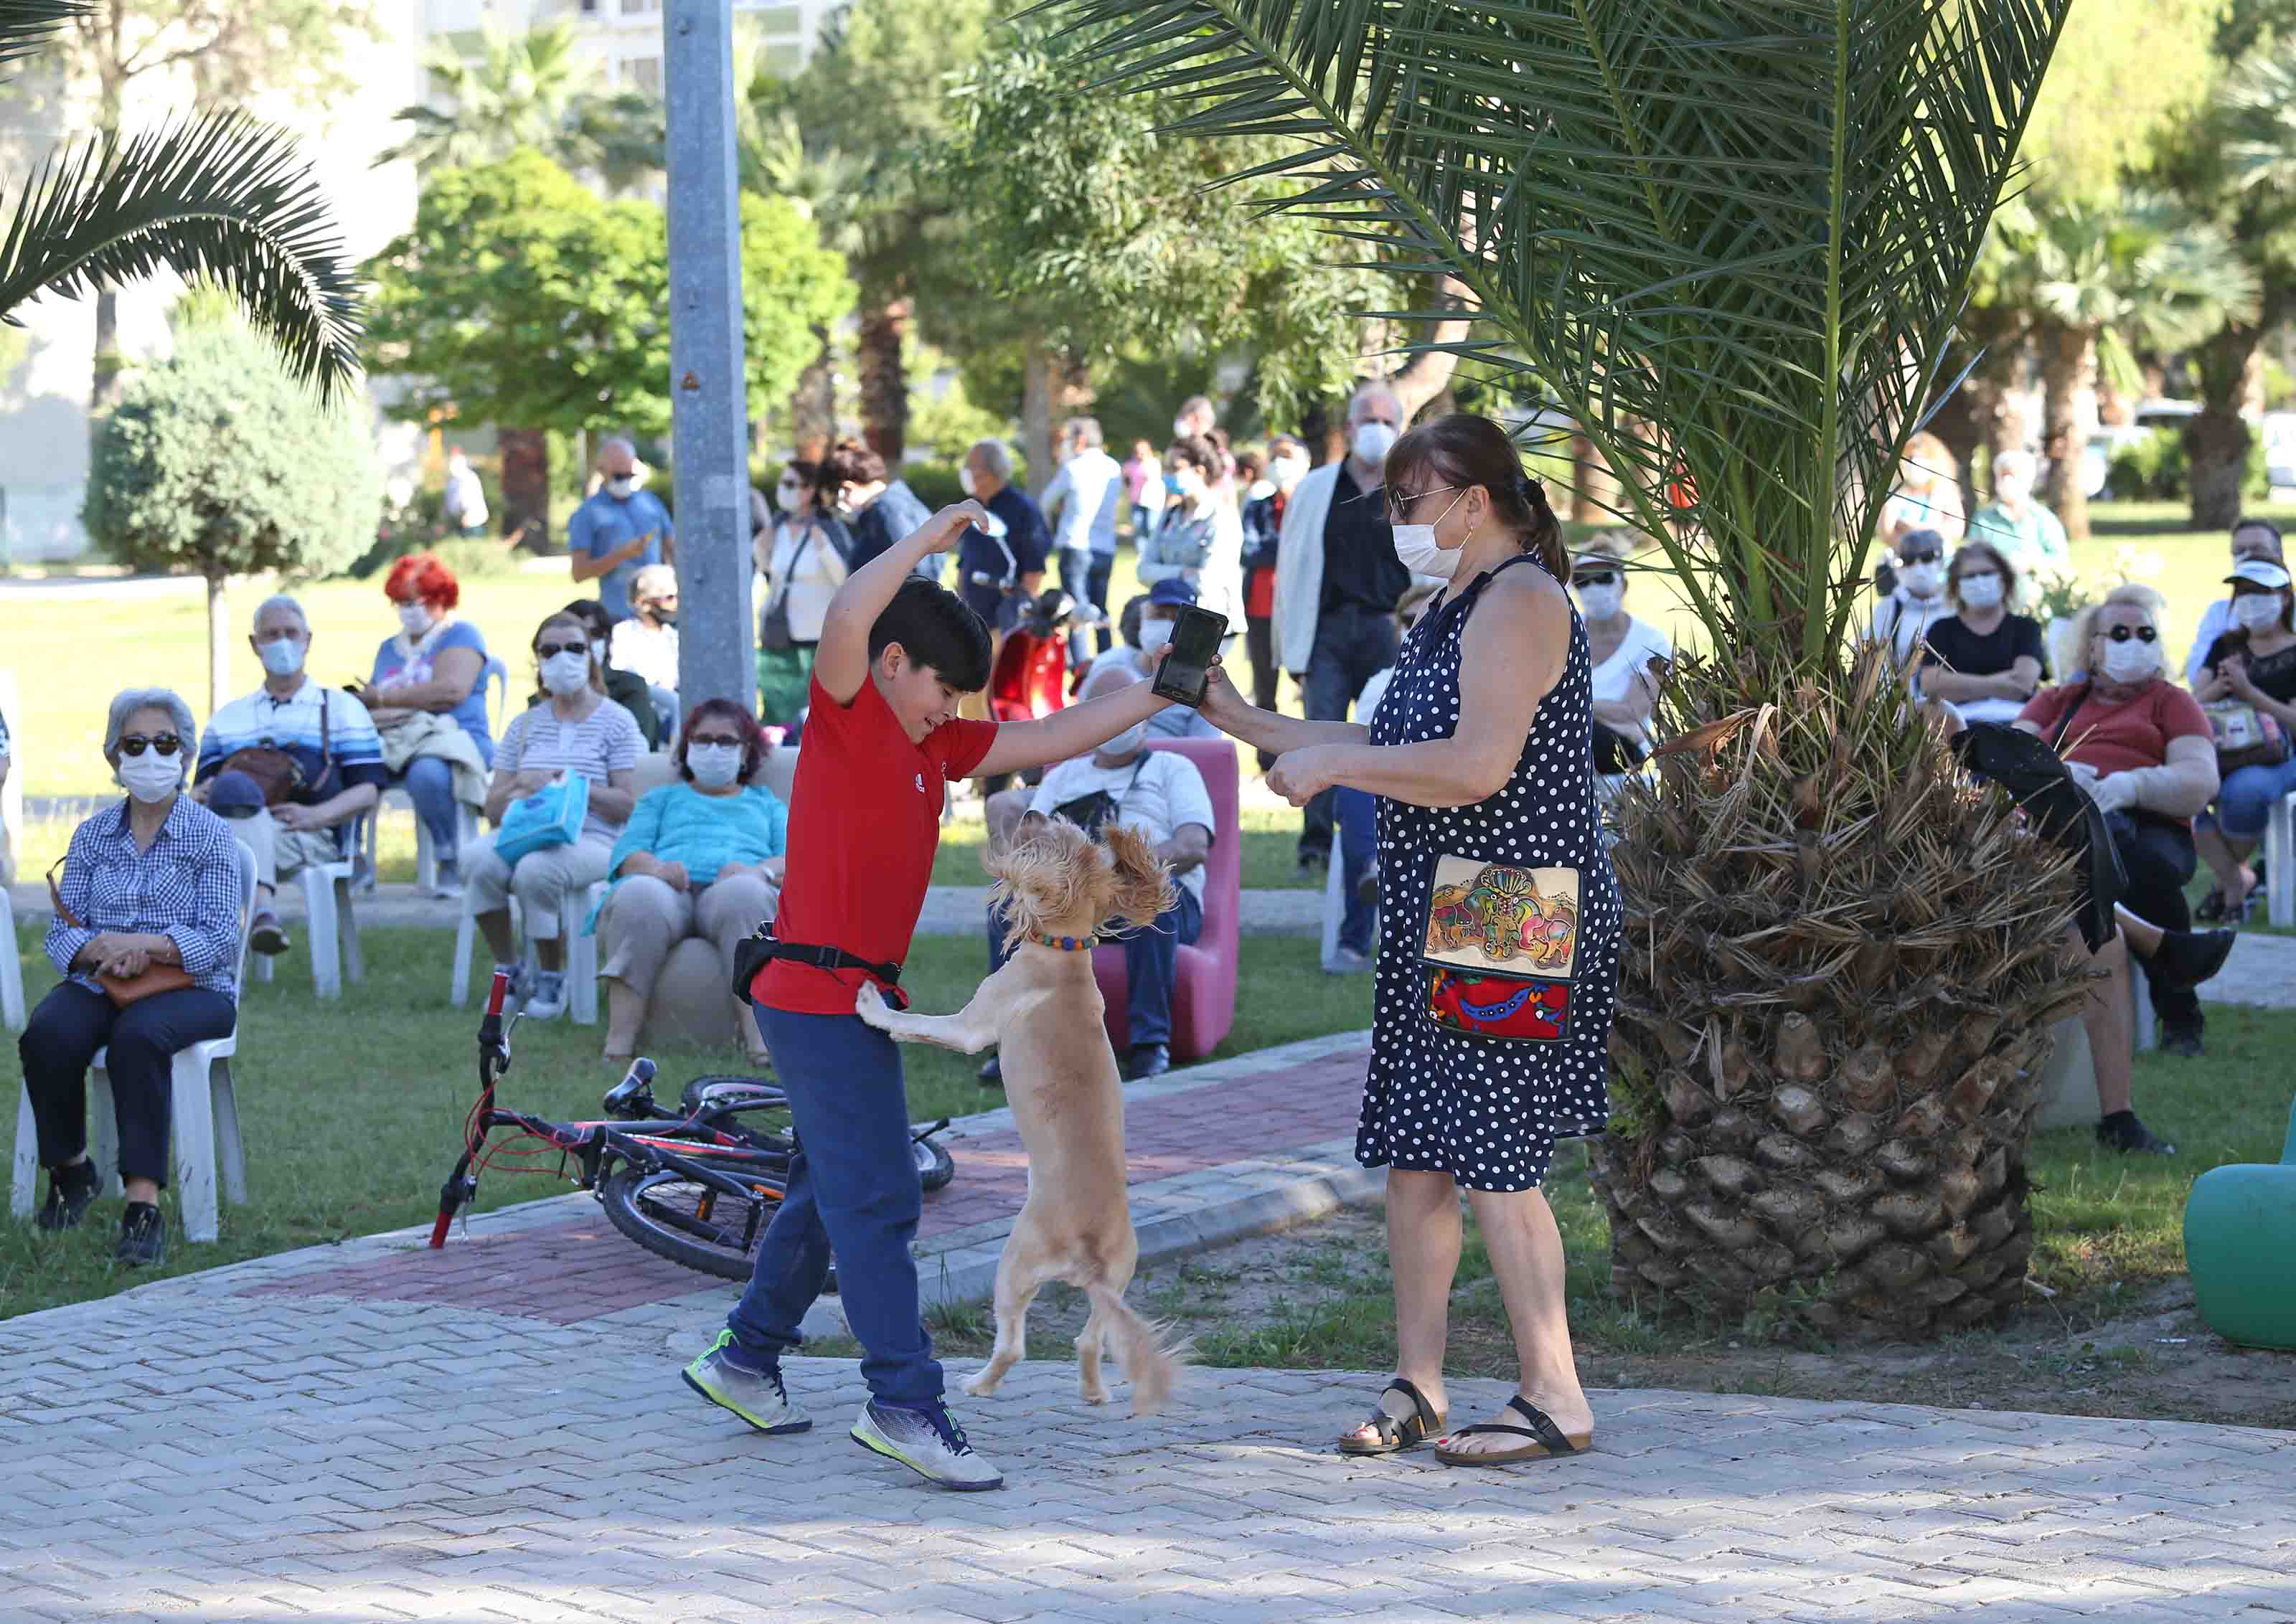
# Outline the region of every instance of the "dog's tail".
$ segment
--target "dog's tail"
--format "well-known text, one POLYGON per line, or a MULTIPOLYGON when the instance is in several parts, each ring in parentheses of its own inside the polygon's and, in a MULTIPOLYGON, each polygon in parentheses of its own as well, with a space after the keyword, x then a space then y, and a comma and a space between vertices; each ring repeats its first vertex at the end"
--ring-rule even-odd
POLYGON ((1144 1320, 1125 1302, 1122 1294, 1103 1283, 1094 1283, 1085 1288, 1093 1306, 1106 1320, 1114 1353, 1131 1384, 1131 1412, 1143 1416, 1160 1410, 1175 1389, 1181 1367, 1193 1357, 1191 1342, 1173 1337, 1169 1324, 1144 1320))

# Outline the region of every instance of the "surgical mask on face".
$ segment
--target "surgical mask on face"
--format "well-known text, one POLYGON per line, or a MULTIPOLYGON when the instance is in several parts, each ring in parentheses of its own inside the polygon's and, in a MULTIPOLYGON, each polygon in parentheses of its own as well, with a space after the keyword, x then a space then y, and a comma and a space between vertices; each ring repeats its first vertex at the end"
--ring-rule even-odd
POLYGON ((971 497, 976 494, 976 481, 972 469, 968 466, 960 468, 959 476, 961 488, 965 495, 971 497))
POLYGON ((1139 646, 1144 653, 1152 654, 1157 649, 1164 647, 1171 642, 1176 623, 1167 620, 1144 620, 1140 627, 1139 646))
POLYGON ((608 642, 603 640, 593 640, 590 644, 591 655, 603 668, 608 662, 608 642))
POLYGON ((793 510, 801 497, 800 488, 793 482, 784 481, 776 486, 775 495, 776 506, 783 510, 793 510))
POLYGON ((148 804, 165 800, 180 787, 183 767, 183 755, 162 756, 149 748, 140 756, 122 756, 116 771, 119 780, 136 801, 148 804))
POLYGON ((2283 610, 2283 599, 2279 593, 2244 593, 2232 600, 2231 616, 2236 625, 2251 630, 2258 629, 2280 620, 2283 610))
POLYGON ((1269 472, 1279 487, 1289 488, 1304 477, 1309 467, 1306 457, 1288 455, 1274 459, 1269 467, 1269 472))
POLYGON ((292 675, 302 669, 305 649, 299 639, 282 638, 260 643, 258 652, 261 662, 269 673, 278 676, 292 675))
POLYGON ((1126 757, 1136 753, 1143 747, 1146 730, 1144 722, 1135 724, 1103 745, 1096 753, 1108 757, 1126 757))
POLYGON ((1998 606, 2003 600, 2004 591, 2002 578, 1997 572, 1987 571, 1966 575, 1961 578, 1957 587, 1963 602, 1972 608, 1983 609, 1998 606))
POLYGON ((2013 504, 2021 503, 2030 497, 2033 488, 2031 479, 2021 475, 2005 474, 1996 477, 1994 487, 1997 499, 2004 503, 2013 504))
POLYGON ((1190 437, 1193 432, 1192 428, 1187 420, 1176 417, 1173 423, 1173 438, 1177 439, 1190 437))
POLYGON ((587 686, 589 664, 580 654, 563 652, 551 656, 541 664, 541 677, 545 686, 551 693, 562 697, 576 693, 587 686))
POLYGON ((619 500, 627 500, 643 487, 644 480, 642 476, 634 473, 629 475, 613 477, 607 479, 604 487, 609 494, 619 500))
POLYGON ((406 635, 411 640, 418 640, 428 632, 434 622, 432 616, 425 606, 419 602, 408 602, 398 606, 398 614, 406 635))
POLYGON ((1622 607, 1624 588, 1619 584, 1613 583, 1607 585, 1578 587, 1574 590, 1578 600, 1583 618, 1594 621, 1606 621, 1617 616, 1622 607))
POLYGON ((686 763, 696 783, 704 788, 722 788, 734 783, 739 776, 743 752, 740 747, 726 745, 693 745, 686 751, 686 763))
POLYGON ((1919 563, 1902 567, 1898 572, 1898 578, 1911 595, 1920 598, 1931 598, 1938 593, 1943 583, 1942 567, 1935 563, 1919 563))
MULTIPOLYGON (((1436 540, 1436 525, 1451 510, 1448 506, 1434 524, 1398 524, 1391 526, 1394 549, 1399 562, 1414 575, 1447 579, 1455 575, 1464 556, 1464 542, 1459 548, 1446 550, 1436 540)), ((1464 492, 1453 498, 1453 508, 1465 496, 1464 492)), ((1366 424, 1365 428, 1384 426, 1366 424)))
POLYGON ((1352 455, 1365 467, 1382 464, 1398 438, 1398 432, 1391 425, 1371 420, 1357 425, 1352 433, 1350 445, 1352 455))
POLYGON ((2136 683, 2157 674, 2161 666, 2158 646, 2133 638, 2120 641, 2106 640, 2102 664, 2102 673, 2107 681, 2116 683, 2136 683))

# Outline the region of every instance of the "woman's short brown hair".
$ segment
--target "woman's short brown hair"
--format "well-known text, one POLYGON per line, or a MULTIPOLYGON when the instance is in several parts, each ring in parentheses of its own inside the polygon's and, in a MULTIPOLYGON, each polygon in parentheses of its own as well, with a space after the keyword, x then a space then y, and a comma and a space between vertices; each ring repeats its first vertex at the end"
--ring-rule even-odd
POLYGON ((1500 424, 1474 413, 1454 413, 1406 431, 1386 457, 1385 474, 1389 489, 1481 486, 1487 491, 1500 522, 1524 535, 1524 550, 1533 554, 1559 583, 1568 584, 1570 571, 1559 522, 1548 503, 1543 485, 1526 474, 1514 442, 1500 424))
MULTIPOLYGON (((538 648, 553 625, 562 625, 576 631, 582 638, 586 648, 596 641, 591 624, 570 608, 554 612, 542 619, 530 641, 529 650, 537 655, 537 672, 539 664, 538 648)), ((590 688, 602 695, 605 692, 604 668, 597 655, 593 650, 588 657, 588 680, 590 688)))
POLYGON ((2002 604, 2005 608, 2013 602, 2020 582, 2018 574, 2005 554, 1992 543, 1982 539, 1964 542, 1955 552, 1948 567, 1948 597, 1957 607, 1964 607, 1959 591, 1964 560, 1987 561, 2001 575, 2003 584, 2002 604))
POLYGON ((1208 483, 1217 483, 1224 472, 1224 460, 1218 447, 1205 437, 1187 436, 1174 440, 1165 453, 1167 463, 1177 461, 1193 467, 1203 476, 1208 483))

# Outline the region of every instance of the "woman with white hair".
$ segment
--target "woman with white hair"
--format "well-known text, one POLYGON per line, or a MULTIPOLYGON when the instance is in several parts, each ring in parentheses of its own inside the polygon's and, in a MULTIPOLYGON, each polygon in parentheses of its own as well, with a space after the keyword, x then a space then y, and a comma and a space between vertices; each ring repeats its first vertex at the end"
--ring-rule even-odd
POLYGON ((223 1037, 234 1029, 242 917, 238 846, 226 821, 181 792, 198 740, 191 710, 170 690, 126 690, 111 701, 102 750, 127 798, 91 816, 76 828, 58 875, 51 871, 57 912, 45 937, 45 951, 65 978, 39 1003, 18 1044, 37 1130, 38 1161, 50 1171, 49 1193, 35 1220, 42 1231, 76 1228, 96 1196, 102 1177, 86 1155, 86 1073, 97 1050, 106 1049, 127 1203, 115 1257, 129 1266, 164 1262, 168 1242, 157 1202, 169 1169, 172 1055, 193 1043, 223 1037))
POLYGON ((668 564, 652 564, 637 571, 631 579, 629 592, 634 616, 613 624, 608 658, 613 668, 639 675, 648 685, 662 738, 673 738, 678 730, 680 702, 678 695, 679 635, 676 624, 679 600, 678 582, 675 569, 668 564))

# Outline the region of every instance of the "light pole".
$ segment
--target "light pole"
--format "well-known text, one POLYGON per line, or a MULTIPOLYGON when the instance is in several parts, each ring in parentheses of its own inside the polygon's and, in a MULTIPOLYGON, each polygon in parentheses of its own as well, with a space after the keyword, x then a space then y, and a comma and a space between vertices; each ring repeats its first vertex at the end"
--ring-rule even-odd
POLYGON ((734 136, 732 18, 729 0, 668 0, 663 11, 675 502, 680 588, 680 695, 686 710, 706 698, 727 697, 755 711, 745 360, 742 339, 740 234, 734 136))

